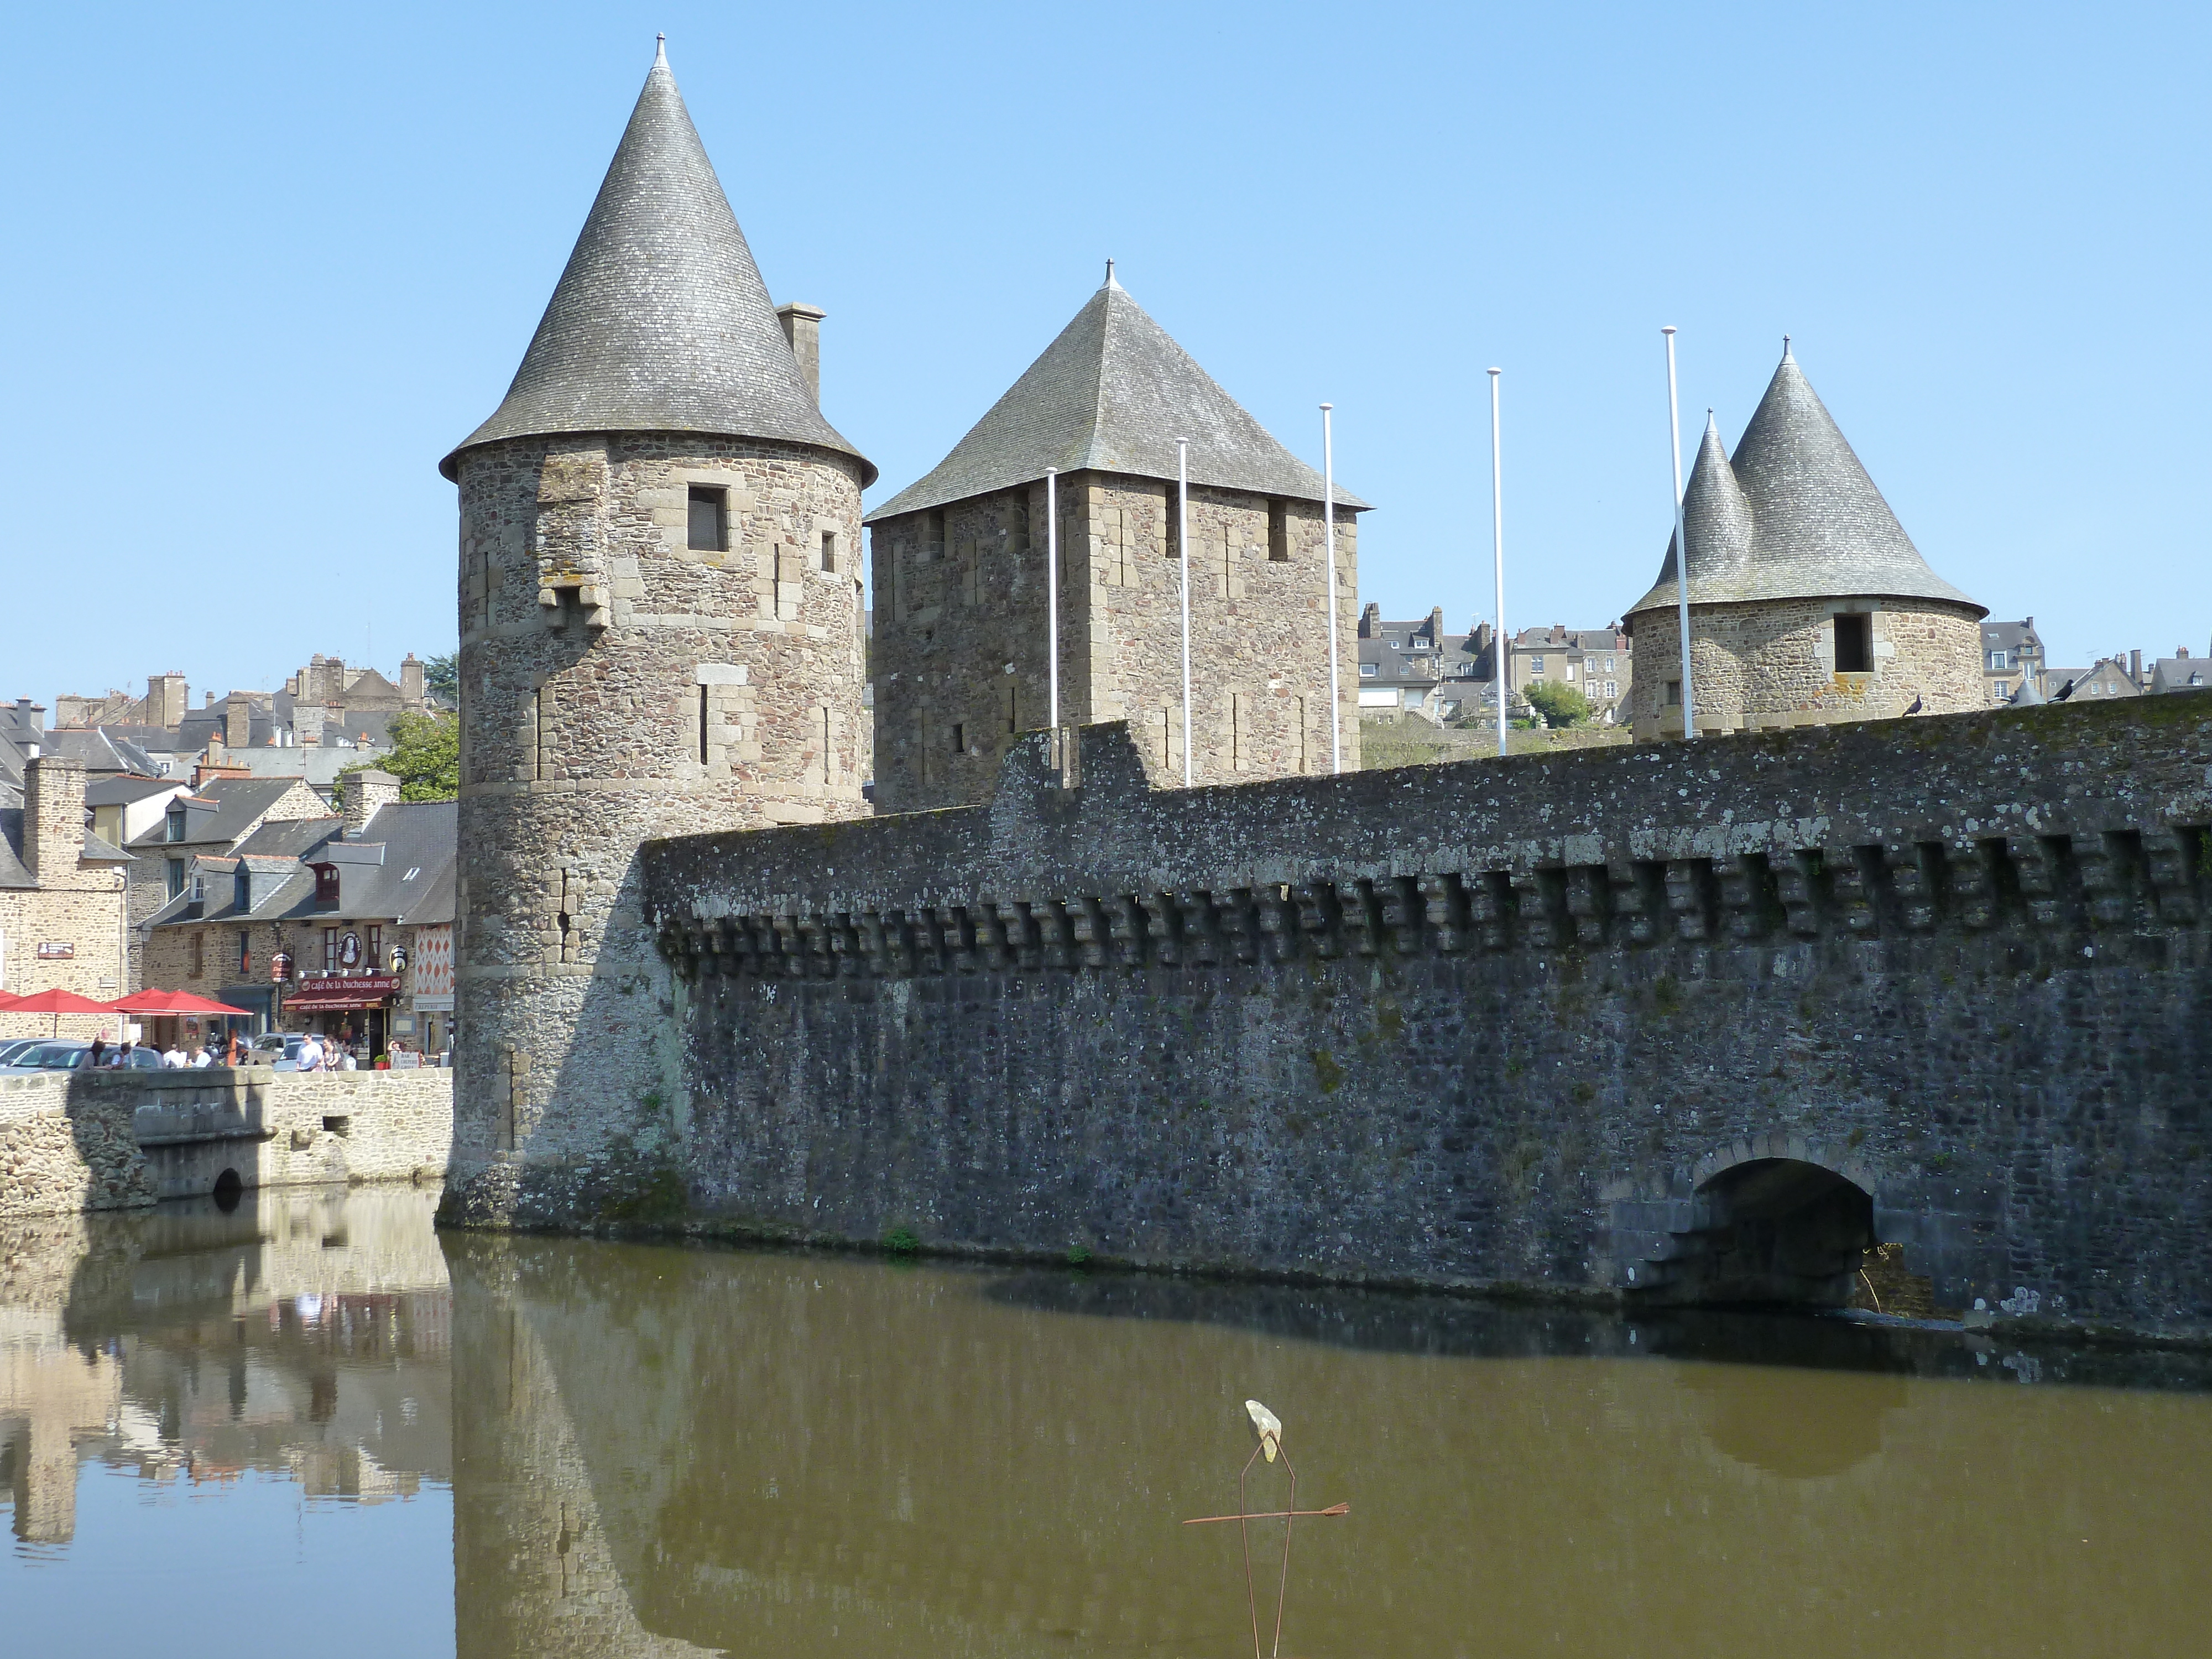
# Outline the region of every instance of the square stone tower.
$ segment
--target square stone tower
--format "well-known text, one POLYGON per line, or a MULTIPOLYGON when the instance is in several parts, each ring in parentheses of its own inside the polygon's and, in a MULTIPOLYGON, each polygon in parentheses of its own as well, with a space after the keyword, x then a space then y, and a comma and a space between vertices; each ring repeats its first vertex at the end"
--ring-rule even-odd
POLYGON ((635 866, 640 847, 655 836, 862 814, 869 732, 863 720, 860 586, 850 558, 872 468, 823 418, 661 53, 654 64, 585 227, 504 402, 441 465, 459 487, 461 759, 454 1149, 446 1212, 464 1222, 525 1220, 543 1207, 589 1212, 594 1189, 646 1191, 674 1166, 687 1126, 665 1041, 675 989, 641 914, 635 866))
MULTIPOLYGON (((1193 775, 1208 785, 1328 769, 1331 763, 1327 568, 1321 476, 1296 459, 1200 368, 1116 282, 1109 270, 1104 287, 939 465, 872 514, 876 810, 897 812, 986 799, 1012 736, 1048 724, 1048 471, 1057 507, 1060 724, 1127 720, 1152 761, 1178 781, 1183 769, 1181 548, 1177 540, 1177 438, 1188 439, 1193 775)), ((1346 769, 1358 765, 1356 516, 1367 505, 1339 489, 1335 501, 1339 706, 1346 769)))

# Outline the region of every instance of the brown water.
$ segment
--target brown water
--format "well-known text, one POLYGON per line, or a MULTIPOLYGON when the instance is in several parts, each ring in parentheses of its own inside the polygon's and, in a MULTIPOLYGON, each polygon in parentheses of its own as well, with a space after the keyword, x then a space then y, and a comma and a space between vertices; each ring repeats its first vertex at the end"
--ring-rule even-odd
MULTIPOLYGON (((241 1210, 62 1226, 0 1242, 0 1444, 19 1542, 0 1566, 0 1614, 33 1652, 99 1626, 135 1644, 138 1609, 107 1604, 112 1588, 167 1571, 146 1621, 165 1653, 295 1653, 311 1619, 316 1651, 602 1654, 1235 1656, 1252 1650, 1237 1527, 1177 1524, 1235 1509, 1253 1395, 1283 1418, 1302 1508, 1349 1502, 1349 1516, 1297 1523, 1284 1654, 1752 1656, 2198 1654, 2212 1610, 2212 1401, 2197 1360, 2020 1351, 1984 1339, 1746 1316, 1638 1324, 1426 1299, 544 1240, 433 1236, 427 1194, 356 1191, 241 1210), (56 1428, 74 1466, 73 1531, 58 1525, 56 1428)), ((1281 1532, 1255 1525, 1266 1648, 1281 1532)), ((1287 1482, 1261 1465, 1252 1507, 1281 1508, 1287 1482)))

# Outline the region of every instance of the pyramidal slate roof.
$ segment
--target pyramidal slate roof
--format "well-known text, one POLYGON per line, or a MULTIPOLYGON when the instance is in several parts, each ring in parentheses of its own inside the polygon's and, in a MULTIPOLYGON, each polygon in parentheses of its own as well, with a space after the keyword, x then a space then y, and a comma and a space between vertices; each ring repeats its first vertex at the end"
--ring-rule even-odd
POLYGON ((766 287, 678 92, 663 49, 656 57, 624 135, 547 308, 501 407, 440 464, 452 479, 459 454, 477 446, 523 435, 611 431, 689 431, 796 441, 854 456, 871 483, 877 471, 823 419, 779 324, 766 287))
MULTIPOLYGON (((1950 601, 1986 615, 1988 610, 1936 575, 1920 555, 1786 347, 1784 356, 1730 462, 1711 417, 1682 503, 1690 552, 1690 596, 1692 603, 1731 603, 1807 598, 1889 597, 1950 601)), ((1676 605, 1676 547, 1671 535, 1658 580, 1630 614, 1676 605)))
MULTIPOLYGON (((1200 367, 1113 277, 1110 266, 1106 282, 1045 350, 935 469, 868 514, 869 522, 1042 480, 1048 467, 1065 472, 1089 470, 1173 480, 1177 477, 1176 438, 1189 439, 1188 465, 1191 483, 1315 501, 1323 498, 1323 477, 1286 450, 1200 367)), ((1369 505, 1338 487, 1336 504, 1355 512, 1369 505)))

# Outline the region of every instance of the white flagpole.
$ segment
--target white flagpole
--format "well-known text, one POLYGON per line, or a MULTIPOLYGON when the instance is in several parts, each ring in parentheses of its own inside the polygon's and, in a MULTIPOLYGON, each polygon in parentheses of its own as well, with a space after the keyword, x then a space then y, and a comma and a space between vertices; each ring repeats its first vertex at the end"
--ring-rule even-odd
POLYGON ((1322 403, 1324 447, 1324 512, 1327 598, 1333 774, 1342 773, 1338 629, 1336 612, 1336 577, 1334 513, 1332 404, 1322 403))
POLYGON ((1496 621, 1496 633, 1493 642, 1493 675, 1496 705, 1498 753, 1501 758, 1508 754, 1507 672, 1508 646, 1504 626, 1502 533, 1502 450, 1500 428, 1500 369, 1494 367, 1487 370, 1490 380, 1492 434, 1493 534, 1496 621))
POLYGON ((1058 635, 1056 468, 1046 469, 1048 521, 1048 554, 1047 574, 1048 623, 1048 727, 1054 732, 1053 743, 1058 744, 1060 721, 1058 635))
POLYGON ((1192 787, 1194 781, 1192 740, 1189 547, 1188 520, 1188 439, 1178 439, 1178 489, 1177 522, 1181 579, 1183 769, 1185 787, 1192 787))
POLYGON ((1681 704, 1685 740, 1694 741, 1696 735, 1692 683, 1692 646, 1678 405, 1674 326, 1662 328, 1666 347, 1669 407, 1680 637, 1681 704))

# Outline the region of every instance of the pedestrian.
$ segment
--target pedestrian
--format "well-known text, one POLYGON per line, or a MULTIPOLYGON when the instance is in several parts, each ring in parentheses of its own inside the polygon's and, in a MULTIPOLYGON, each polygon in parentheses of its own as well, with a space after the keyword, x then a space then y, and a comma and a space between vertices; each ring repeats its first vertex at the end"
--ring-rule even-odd
POLYGON ((349 1073, 356 1070, 356 1059, 350 1043, 341 1045, 340 1069, 349 1073))
POLYGON ((107 1046, 103 1031, 94 1038, 91 1046, 89 1062, 90 1067, 98 1068, 102 1066, 104 1054, 107 1046))
POLYGON ((322 1069, 324 1055, 319 1039, 314 1032, 309 1031, 306 1035, 295 1058, 295 1066, 299 1071, 312 1073, 322 1069))
POLYGON ((131 1040, 126 1040, 111 1051, 106 1061, 106 1066, 112 1069, 128 1068, 135 1045, 131 1040))
POLYGON ((164 1067, 173 1069, 183 1068, 186 1064, 186 1056, 173 1039, 168 1048, 162 1053, 161 1062, 164 1067))
POLYGON ((204 1047, 196 1046, 190 1058, 190 1066, 193 1068, 206 1068, 211 1065, 213 1057, 204 1047))

